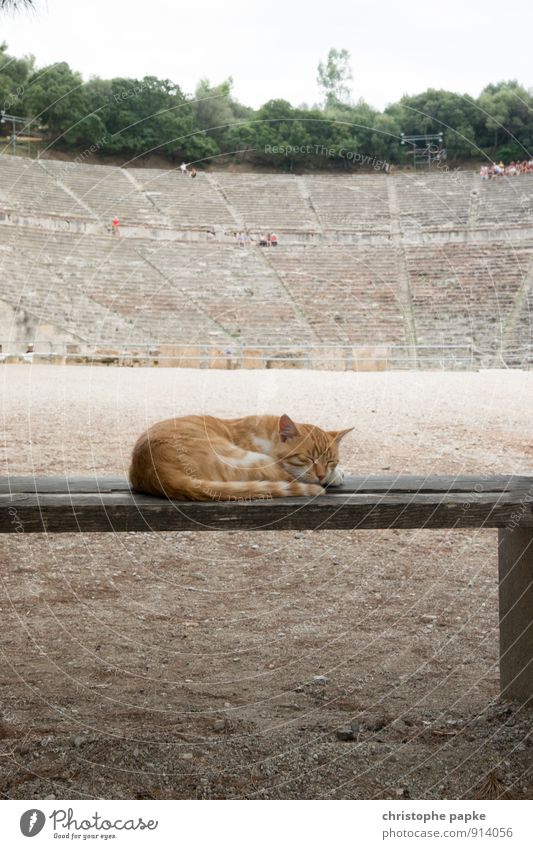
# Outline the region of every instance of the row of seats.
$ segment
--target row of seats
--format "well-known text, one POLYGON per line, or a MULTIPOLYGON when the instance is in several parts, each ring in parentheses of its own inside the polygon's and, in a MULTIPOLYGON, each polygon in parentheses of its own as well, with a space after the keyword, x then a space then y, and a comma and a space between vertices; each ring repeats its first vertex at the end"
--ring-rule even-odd
POLYGON ((311 201, 324 230, 345 230, 384 232, 390 232, 390 214, 387 187, 387 180, 392 179, 384 175, 333 175, 329 176, 315 175, 297 178, 306 184, 311 201))
POLYGON ((67 233, 49 233, 33 227, 0 226, 0 268, 4 282, 1 299, 83 339, 119 342, 151 342, 192 340, 229 342, 241 338, 258 343, 265 340, 305 342, 313 338, 312 332, 285 292, 275 272, 264 262, 259 250, 240 250, 232 245, 211 245, 203 243, 161 242, 124 239, 94 235, 75 236, 67 233))
POLYGON ((406 343, 405 323, 401 307, 397 271, 397 252, 391 245, 375 248, 315 245, 317 246, 283 246, 269 254, 269 260, 283 281, 289 295, 299 307, 320 342, 333 342, 365 344, 372 342, 406 343))
POLYGON ((370 344, 473 345, 480 359, 495 355, 504 344, 525 349, 531 344, 533 303, 524 286, 533 265, 533 242, 476 244, 348 246, 340 245, 280 245, 276 250, 230 244, 116 238, 110 235, 51 233, 37 227, 0 225, 0 272, 3 280, 0 300, 38 321, 54 325, 60 333, 91 342, 148 344, 208 342, 230 347, 234 343, 253 345, 366 345, 370 344))
MULTIPOLYGON (((446 173, 414 174, 399 173, 396 177, 396 189, 402 230, 409 231, 423 230, 427 228, 449 229, 464 228, 469 222, 469 214, 472 205, 473 193, 485 187, 477 177, 474 185, 472 172, 455 171, 446 173)), ((533 189, 533 180, 530 185, 533 189)))
POLYGON ((529 327, 529 344, 531 344, 533 323, 525 305, 521 304, 522 286, 533 261, 533 241, 514 245, 503 242, 496 242, 490 245, 467 245, 413 246, 405 251, 418 344, 441 344, 453 341, 472 340, 480 359, 496 352, 503 344, 519 350, 526 350, 526 327, 529 327), (524 329, 518 333, 509 327, 515 305, 520 308, 515 320, 524 329))
POLYGON ((398 216, 402 230, 411 236, 418 231, 442 230, 493 225, 526 226, 533 213, 533 174, 482 182, 472 171, 440 171, 390 174, 384 173, 353 175, 292 175, 220 172, 199 172, 195 179, 182 175, 178 169, 122 168, 43 159, 37 161, 2 155, 0 159, 0 209, 27 215, 87 219, 107 228, 116 215, 122 224, 151 228, 220 228, 226 232, 246 228, 256 232, 272 230, 320 233, 343 232, 391 233, 391 218, 398 216), (392 216, 387 188, 392 179, 396 188, 399 209, 392 216))

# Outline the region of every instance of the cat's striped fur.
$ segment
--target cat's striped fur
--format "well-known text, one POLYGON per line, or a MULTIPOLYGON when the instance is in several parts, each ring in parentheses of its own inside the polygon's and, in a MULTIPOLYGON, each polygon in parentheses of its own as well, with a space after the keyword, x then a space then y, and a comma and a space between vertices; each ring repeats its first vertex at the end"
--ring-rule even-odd
POLYGON ((296 424, 286 415, 251 416, 228 420, 207 416, 193 415, 162 421, 152 426, 139 438, 133 450, 129 475, 132 486, 136 491, 173 498, 197 501, 272 498, 287 496, 315 496, 324 492, 324 486, 342 483, 343 474, 338 466, 340 441, 351 429, 329 432, 308 424, 296 424))

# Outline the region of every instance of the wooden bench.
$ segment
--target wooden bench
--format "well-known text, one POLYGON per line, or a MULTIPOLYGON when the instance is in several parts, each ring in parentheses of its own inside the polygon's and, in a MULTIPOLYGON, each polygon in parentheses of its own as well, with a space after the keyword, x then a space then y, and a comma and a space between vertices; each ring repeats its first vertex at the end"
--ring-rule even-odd
POLYGON ((116 477, 52 477, 0 477, 0 533, 38 533, 256 530, 431 529, 498 528, 499 572, 500 670, 502 695, 525 702, 533 698, 533 476, 376 476, 347 478, 343 486, 315 499, 293 498, 253 501, 195 503, 170 501, 131 492, 127 479, 116 477))

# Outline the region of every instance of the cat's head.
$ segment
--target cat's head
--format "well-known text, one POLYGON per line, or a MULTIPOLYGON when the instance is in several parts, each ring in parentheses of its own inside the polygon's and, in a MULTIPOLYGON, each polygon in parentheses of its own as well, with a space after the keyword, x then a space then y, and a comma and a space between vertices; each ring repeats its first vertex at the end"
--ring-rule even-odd
POLYGON ((282 467, 293 477, 303 482, 323 485, 338 485, 342 482, 344 475, 339 467, 339 443, 353 428, 335 431, 326 431, 314 425, 302 424, 295 424, 289 416, 284 414, 280 418, 278 423, 277 458, 282 467))

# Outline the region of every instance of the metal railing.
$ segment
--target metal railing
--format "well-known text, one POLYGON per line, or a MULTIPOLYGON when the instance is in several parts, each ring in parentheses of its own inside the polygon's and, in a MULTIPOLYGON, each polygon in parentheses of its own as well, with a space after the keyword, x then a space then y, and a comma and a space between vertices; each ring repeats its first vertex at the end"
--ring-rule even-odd
POLYGON ((126 366, 146 366, 232 369, 247 368, 301 368, 306 369, 371 371, 429 369, 450 370, 465 370, 488 366, 497 367, 530 367, 533 361, 532 351, 506 352, 499 359, 497 354, 481 355, 471 343, 446 345, 409 345, 389 344, 359 345, 333 344, 295 345, 274 343, 267 345, 213 343, 215 342, 114 344, 110 342, 90 343, 86 342, 72 343, 35 340, 31 343, 0 340, 0 359, 9 360, 95 364, 126 366))
POLYGON ((471 343, 443 345, 404 345, 396 344, 352 345, 328 343, 324 344, 281 344, 274 342, 267 345, 236 343, 230 344, 211 342, 173 343, 135 343, 115 344, 111 342, 55 342, 48 340, 36 340, 32 342, 0 340, 0 361, 15 361, 95 364, 125 366, 211 368, 221 369, 258 368, 295 368, 329 370, 380 371, 391 370, 465 370, 483 368, 514 368, 529 369, 533 367, 533 345, 489 351, 480 351, 471 343))

